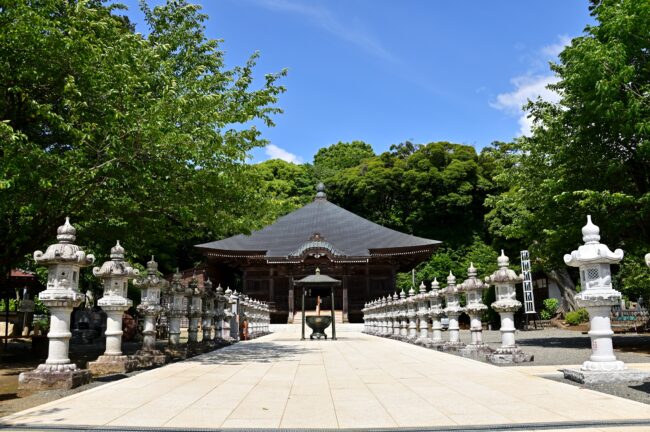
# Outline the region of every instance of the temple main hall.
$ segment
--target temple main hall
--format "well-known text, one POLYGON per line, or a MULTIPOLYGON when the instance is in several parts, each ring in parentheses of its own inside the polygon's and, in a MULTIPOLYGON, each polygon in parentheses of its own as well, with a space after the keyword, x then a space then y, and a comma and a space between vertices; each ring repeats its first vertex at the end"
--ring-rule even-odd
MULTIPOLYGON (((362 322, 362 309, 365 302, 395 292, 396 273, 410 270, 430 256, 441 242, 399 232, 371 222, 328 201, 323 184, 319 184, 314 201, 280 218, 276 222, 248 235, 243 234, 195 246, 207 257, 207 274, 211 279, 254 298, 269 302, 271 309, 271 318, 274 323, 292 323, 296 313, 301 310, 301 294, 299 287, 294 286, 294 281, 314 273, 318 267, 321 273, 342 281, 335 290, 334 305, 338 322, 362 322)), ((322 310, 332 309, 329 289, 322 292, 314 289, 307 293, 305 306, 309 311, 315 308, 318 296, 322 297, 322 310)))

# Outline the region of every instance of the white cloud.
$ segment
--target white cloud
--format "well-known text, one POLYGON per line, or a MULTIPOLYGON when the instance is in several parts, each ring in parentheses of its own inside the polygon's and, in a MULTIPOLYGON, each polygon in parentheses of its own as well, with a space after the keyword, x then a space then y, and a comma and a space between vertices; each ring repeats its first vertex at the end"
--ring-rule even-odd
POLYGON ((298 164, 302 163, 302 159, 296 155, 287 151, 287 150, 281 148, 273 144, 270 144, 265 147, 265 152, 267 156, 271 159, 280 159, 291 163, 298 164))
POLYGON ((396 62, 397 58, 384 47, 378 39, 371 35, 359 29, 358 23, 354 24, 350 23, 344 23, 329 10, 323 7, 318 6, 308 2, 300 2, 289 0, 256 0, 255 3, 270 10, 286 12, 297 14, 308 19, 314 24, 333 35, 352 44, 373 55, 392 62, 396 62))
POLYGON ((559 78, 554 75, 523 75, 512 79, 511 82, 515 88, 513 91, 497 95, 496 101, 489 103, 492 107, 506 112, 512 115, 519 115, 518 123, 520 127, 519 134, 528 136, 531 131, 532 122, 527 112, 522 110, 523 106, 530 100, 536 100, 539 96, 544 100, 551 102, 558 102, 560 98, 557 93, 547 88, 547 85, 558 82, 559 78))
POLYGON ((560 35, 556 43, 542 47, 531 61, 531 70, 524 74, 514 77, 510 81, 514 89, 509 92, 498 94, 495 100, 489 103, 491 107, 505 112, 514 116, 518 116, 519 135, 529 136, 531 132, 532 121, 528 116, 528 112, 524 111, 523 107, 529 100, 533 101, 540 97, 546 101, 556 103, 560 101, 560 96, 554 91, 547 88, 549 84, 557 83, 560 79, 552 73, 539 71, 540 65, 556 59, 560 52, 571 43, 571 38, 565 35, 560 35))

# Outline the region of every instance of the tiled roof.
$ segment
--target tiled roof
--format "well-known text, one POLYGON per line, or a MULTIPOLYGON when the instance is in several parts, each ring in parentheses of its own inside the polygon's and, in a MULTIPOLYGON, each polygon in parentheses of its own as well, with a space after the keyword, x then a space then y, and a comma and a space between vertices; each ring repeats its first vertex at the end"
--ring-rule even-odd
POLYGON ((267 257, 287 257, 298 250, 305 250, 316 240, 329 243, 337 252, 349 257, 369 257, 374 250, 395 249, 396 254, 405 249, 427 248, 442 242, 418 237, 396 231, 371 222, 330 202, 323 198, 316 198, 313 202, 280 218, 276 222, 248 235, 238 235, 217 241, 196 245, 196 247, 205 250, 236 252, 243 254, 253 253, 267 257))

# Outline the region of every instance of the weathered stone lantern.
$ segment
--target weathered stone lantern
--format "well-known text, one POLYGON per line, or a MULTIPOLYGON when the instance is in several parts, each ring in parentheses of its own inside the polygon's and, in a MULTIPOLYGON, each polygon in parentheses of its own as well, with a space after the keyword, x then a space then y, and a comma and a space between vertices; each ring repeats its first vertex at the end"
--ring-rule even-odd
POLYGON ((24 372, 19 375, 19 393, 37 390, 62 389, 70 389, 90 382, 91 376, 90 371, 80 369, 69 360, 70 316, 73 308, 78 306, 85 300, 85 296, 78 289, 81 268, 92 265, 95 259, 93 255, 85 253, 81 248, 73 243, 76 237, 76 230, 66 217, 65 224, 57 228, 57 237, 58 243, 50 245, 45 252, 39 251, 34 251, 34 259, 38 265, 48 266, 48 276, 46 289, 39 294, 39 298, 49 309, 51 314, 50 329, 48 333, 49 345, 48 356, 45 362, 32 371, 24 372))
POLYGON ((500 314, 501 325, 500 329, 502 342, 500 347, 493 353, 487 356, 488 361, 498 364, 517 363, 532 361, 533 357, 523 352, 515 343, 515 336, 514 313, 523 306, 516 298, 516 284, 523 280, 522 276, 517 274, 509 268, 509 259, 502 250, 501 255, 497 260, 499 268, 491 275, 485 278, 486 283, 495 286, 496 294, 496 301, 491 304, 492 309, 500 314))
POLYGON ((578 306, 586 308, 589 313, 590 321, 590 328, 589 335, 591 339, 592 353, 589 360, 585 361, 579 370, 567 369, 563 370, 565 378, 584 383, 601 383, 642 381, 650 376, 648 373, 628 369, 622 361, 617 360, 613 350, 612 337, 613 333, 610 320, 611 307, 620 303, 621 293, 612 288, 610 265, 619 263, 623 259, 624 253, 622 249, 617 249, 613 252, 605 245, 600 242, 599 227, 592 223, 591 216, 587 216, 587 223, 582 229, 584 245, 564 256, 564 260, 567 265, 579 268, 582 289, 575 297, 578 306))
POLYGON ((386 299, 385 315, 386 319, 387 326, 386 330, 384 334, 385 337, 391 337, 394 333, 394 328, 393 305, 393 297, 389 294, 386 299))
POLYGON ((220 344, 224 342, 223 328, 224 326, 224 308, 225 298, 223 294, 223 289, 219 283, 215 291, 215 313, 214 317, 215 323, 215 336, 216 342, 220 344))
POLYGON ((429 297, 427 293, 425 282, 421 282, 417 296, 417 302, 418 308, 417 310, 418 326, 419 335, 415 342, 420 345, 427 345, 429 341, 428 336, 428 321, 429 317, 428 310, 428 301, 429 297))
POLYGON ((93 267, 93 274, 102 280, 103 288, 103 295, 97 303, 107 315, 107 321, 105 334, 106 338, 106 348, 104 354, 95 361, 88 364, 91 374, 98 376, 129 372, 137 367, 137 362, 122 353, 121 347, 122 341, 122 323, 123 313, 134 303, 127 296, 128 282, 139 274, 138 270, 134 269, 129 263, 124 260, 125 251, 118 241, 110 252, 110 260, 103 263, 101 267, 93 267))
POLYGON ((407 300, 405 292, 403 288, 400 294, 400 299, 398 303, 400 324, 400 333, 399 340, 406 340, 408 335, 408 321, 407 300))
POLYGON ((177 268, 172 277, 172 280, 168 288, 168 295, 170 299, 170 303, 167 311, 169 331, 168 332, 168 345, 166 351, 171 357, 176 359, 185 357, 185 353, 180 348, 181 320, 186 315, 186 309, 184 306, 184 299, 186 295, 186 289, 182 283, 182 275, 177 268))
POLYGON ((391 338, 396 339, 400 339, 400 302, 399 304, 400 299, 399 295, 395 292, 392 299, 392 308, 390 314, 393 322, 393 326, 391 338))
POLYGON ((447 286, 443 291, 446 302, 445 313, 449 319, 449 325, 448 329, 449 335, 449 340, 445 343, 443 348, 446 350, 456 350, 461 348, 465 345, 460 340, 459 316, 465 311, 460 305, 459 295, 462 289, 456 285, 456 278, 451 271, 447 279, 447 286))
POLYGON ((418 336, 417 333, 417 308, 416 310, 417 300, 415 294, 415 290, 412 285, 408 293, 407 304, 408 329, 408 333, 407 340, 410 342, 415 342, 418 336))
POLYGON ((432 330, 431 339, 429 345, 432 346, 438 347, 444 344, 444 341, 442 337, 442 325, 441 318, 444 314, 441 300, 443 295, 441 292, 439 283, 435 277, 431 285, 431 290, 428 295, 430 303, 429 314, 432 321, 432 330))
POLYGON ((231 325, 235 316, 232 309, 233 299, 233 293, 231 289, 227 287, 224 293, 224 313, 223 317, 224 329, 224 340, 229 343, 233 342, 234 340, 232 333, 231 325))
POLYGON ((210 279, 206 277, 204 280, 204 297, 202 307, 202 321, 201 325, 202 329, 202 343, 209 349, 212 345, 215 339, 212 337, 213 319, 215 312, 215 292, 213 288, 213 285, 210 279))
POLYGON ((188 309, 187 313, 189 318, 188 337, 188 349, 194 353, 198 350, 198 332, 199 324, 202 314, 203 291, 199 287, 198 280, 195 273, 194 273, 188 285, 187 295, 188 309))
POLYGON ((487 286, 481 279, 477 278, 477 270, 472 263, 468 269, 468 278, 462 284, 463 290, 466 294, 467 303, 465 309, 470 318, 471 343, 462 349, 464 354, 469 354, 480 351, 490 351, 489 347, 483 343, 482 336, 482 325, 481 316, 488 308, 482 301, 482 295, 487 286))
POLYGON ((151 261, 147 262, 147 273, 145 277, 138 277, 133 284, 141 289, 141 302, 137 307, 140 313, 144 315, 143 338, 143 344, 141 349, 136 353, 134 357, 139 363, 140 367, 158 366, 163 365, 166 361, 165 354, 156 349, 156 320, 162 311, 161 298, 161 293, 168 288, 169 282, 160 276, 158 270, 158 264, 152 255, 151 261))

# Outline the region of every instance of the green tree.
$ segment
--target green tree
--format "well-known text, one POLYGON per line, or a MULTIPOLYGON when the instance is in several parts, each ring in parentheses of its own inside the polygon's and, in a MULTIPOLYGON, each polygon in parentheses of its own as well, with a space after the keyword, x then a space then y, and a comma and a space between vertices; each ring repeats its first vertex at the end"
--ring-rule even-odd
POLYGON ((314 158, 313 166, 316 178, 326 183, 339 172, 346 169, 358 166, 363 160, 376 156, 370 145, 362 141, 353 141, 351 142, 341 142, 319 149, 314 158))
POLYGON ((52 242, 56 227, 69 215, 77 225, 79 241, 103 258, 118 237, 134 258, 155 252, 167 270, 180 252, 190 253, 192 241, 252 229, 266 205, 250 174, 252 168, 245 163, 249 150, 265 143, 250 121, 258 119, 271 127, 273 115, 281 112, 275 105, 283 87, 276 82, 284 73, 265 75, 263 83, 254 85, 255 54, 242 66, 227 69, 218 41, 205 38, 204 16, 197 6, 178 0, 151 9, 141 3, 149 30, 148 37, 136 32, 126 17, 119 16, 117 6, 103 6, 99 1, 17 0, 3 2, 0 12, 0 126, 2 162, 0 166, 0 276, 30 253, 52 242))
POLYGON ((271 223, 278 217, 288 213, 312 201, 315 195, 315 185, 312 166, 307 164, 296 164, 277 159, 271 159, 253 166, 258 177, 258 181, 262 186, 261 191, 269 201, 265 223, 271 223))
MULTIPOLYGON (((539 100, 529 103, 527 107, 534 122, 532 136, 519 139, 516 143, 519 158, 517 164, 497 177, 508 186, 506 191, 486 201, 491 209, 487 217, 492 234, 528 244, 538 266, 547 270, 566 290, 565 298, 570 301, 573 284, 561 257, 581 243, 580 229, 589 213, 601 228, 602 240, 611 247, 623 247, 629 250, 646 249, 650 242, 650 78, 650 59, 647 36, 650 32, 650 3, 631 0, 592 1, 591 13, 597 24, 587 26, 583 35, 573 39, 571 43, 559 56, 559 63, 550 66, 560 80, 550 87, 561 96, 557 104, 539 100)), ((624 292, 633 288, 624 281, 636 279, 629 275, 621 280, 624 292)), ((625 260, 641 260, 643 255, 629 256, 625 260)))

